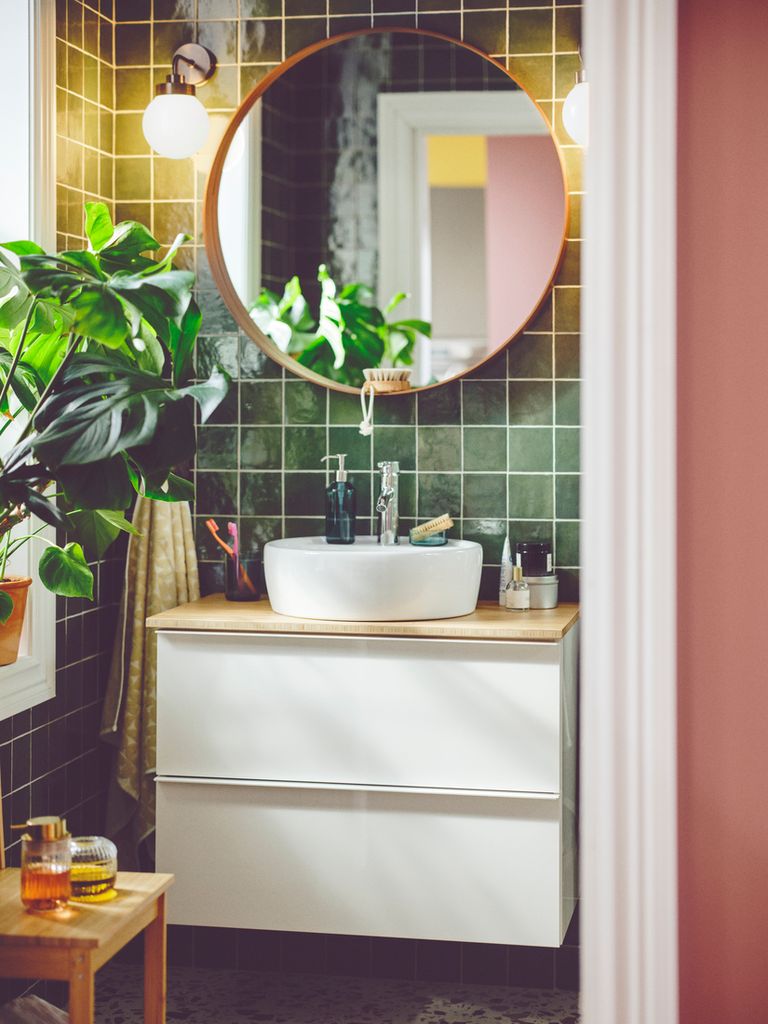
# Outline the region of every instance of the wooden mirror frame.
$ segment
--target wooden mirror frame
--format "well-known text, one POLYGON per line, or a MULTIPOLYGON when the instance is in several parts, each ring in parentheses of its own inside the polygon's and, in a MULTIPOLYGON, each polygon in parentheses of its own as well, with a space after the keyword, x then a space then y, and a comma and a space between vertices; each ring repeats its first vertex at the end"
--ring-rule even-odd
POLYGON ((304 366, 283 351, 256 326, 235 289, 227 270, 218 227, 218 208, 220 184, 226 157, 235 134, 245 117, 270 86, 286 72, 306 58, 332 45, 360 36, 399 33, 431 37, 469 50, 497 67, 531 100, 547 126, 559 161, 563 184, 564 206, 563 226, 559 249, 550 277, 530 313, 512 333, 483 359, 458 374, 432 384, 418 386, 391 394, 406 395, 426 391, 459 379, 483 366, 520 335, 536 316, 550 294, 564 255, 569 214, 569 198, 564 158, 549 118, 521 82, 498 61, 477 47, 441 33, 415 28, 386 27, 365 29, 339 34, 320 41, 291 55, 256 85, 242 102, 230 121, 216 151, 206 186, 203 217, 204 241, 213 278, 227 307, 240 328, 271 358, 297 375, 314 383, 341 392, 359 394, 360 389, 331 380, 304 366))

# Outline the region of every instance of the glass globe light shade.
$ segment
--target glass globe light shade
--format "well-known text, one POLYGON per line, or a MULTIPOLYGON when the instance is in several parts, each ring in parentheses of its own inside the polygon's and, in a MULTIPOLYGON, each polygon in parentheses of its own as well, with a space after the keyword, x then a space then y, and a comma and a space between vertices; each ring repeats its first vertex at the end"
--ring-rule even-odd
POLYGON ((568 94, 564 102, 562 116, 565 129, 574 142, 583 147, 588 144, 589 126, 589 84, 585 81, 577 83, 568 94))
POLYGON ((208 114, 204 106, 195 95, 166 93, 155 96, 145 110, 142 122, 144 136, 154 151, 163 156, 173 159, 183 159, 193 155, 205 144, 209 130, 208 114))

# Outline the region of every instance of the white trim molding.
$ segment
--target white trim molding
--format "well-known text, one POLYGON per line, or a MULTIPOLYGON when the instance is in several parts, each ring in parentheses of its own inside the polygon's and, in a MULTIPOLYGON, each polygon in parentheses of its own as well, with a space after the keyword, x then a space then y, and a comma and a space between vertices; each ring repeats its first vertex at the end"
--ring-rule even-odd
MULTIPOLYGON (((55 0, 28 0, 16 8, 5 24, 9 49, 20 64, 16 82, 25 83, 16 90, 8 90, 9 101, 14 104, 14 114, 7 123, 14 134, 6 148, 16 156, 5 169, 11 183, 3 198, 13 206, 3 206, 2 226, 4 239, 31 238, 50 251, 55 249, 55 0), (25 108, 27 117, 18 117, 18 110, 25 108)), ((38 543, 28 543, 14 558, 13 569, 17 574, 33 576, 33 583, 28 596, 26 619, 17 663, 0 668, 0 720, 39 704, 55 695, 55 597, 38 581, 36 567, 40 550, 38 543)), ((48 527, 40 537, 55 540, 54 530, 48 527)), ((37 528, 40 524, 36 520, 27 523, 27 529, 37 528)))
POLYGON ((678 1020, 677 936, 675 423, 675 251, 677 4, 663 0, 586 0, 585 57, 590 86, 590 146, 586 166, 583 388, 583 599, 582 776, 583 1013, 586 1024, 673 1024, 678 1020))

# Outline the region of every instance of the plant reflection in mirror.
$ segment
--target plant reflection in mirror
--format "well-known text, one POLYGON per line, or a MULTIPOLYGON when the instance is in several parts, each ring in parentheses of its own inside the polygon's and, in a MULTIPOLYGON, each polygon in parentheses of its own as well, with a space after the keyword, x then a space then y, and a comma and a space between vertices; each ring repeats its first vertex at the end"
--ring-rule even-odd
POLYGON ((340 383, 360 387, 364 381, 363 370, 367 368, 412 366, 417 340, 431 338, 431 324, 424 320, 410 319, 391 321, 387 318, 407 296, 405 292, 396 293, 383 311, 375 305, 373 289, 362 283, 351 283, 339 289, 322 263, 318 270, 321 293, 318 315, 314 317, 303 294, 299 278, 294 275, 285 286, 282 297, 264 288, 249 310, 250 316, 263 333, 273 340, 278 347, 315 372, 340 383))
MULTIPOLYGON (((88 249, 49 255, 31 241, 2 243, 0 258, 0 430, 0 554, 0 582, 11 554, 35 537, 44 547, 37 569, 44 586, 60 596, 93 598, 93 577, 87 562, 101 557, 121 531, 134 532, 125 515, 137 493, 165 502, 192 498, 192 483, 173 472, 175 467, 187 463, 195 453, 195 405, 204 423, 225 396, 229 382, 218 368, 203 382, 190 384, 194 346, 202 316, 193 298, 194 273, 173 268, 174 256, 189 237, 181 234, 158 261, 146 255, 160 246, 145 227, 131 220, 114 225, 104 203, 89 203, 85 205, 88 249), (62 547, 38 536, 47 524, 59 529, 67 541, 62 547), (45 525, 30 533, 27 521, 34 514, 45 525)), ((14 608, 12 598, 0 589, 0 623, 6 622, 14 608)))

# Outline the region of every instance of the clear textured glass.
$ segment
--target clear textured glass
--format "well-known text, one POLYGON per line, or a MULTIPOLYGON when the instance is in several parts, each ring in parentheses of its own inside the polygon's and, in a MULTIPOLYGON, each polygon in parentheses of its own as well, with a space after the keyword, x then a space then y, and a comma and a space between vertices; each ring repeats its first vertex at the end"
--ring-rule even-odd
POLYGON ((37 840, 24 835, 21 841, 21 901, 29 911, 45 911, 56 910, 63 907, 68 903, 71 892, 71 859, 69 834, 57 840, 37 840))
POLYGON ((108 838, 97 836, 84 836, 71 839, 71 881, 72 899, 81 902, 102 902, 113 898, 117 894, 114 887, 117 869, 117 848, 108 838))

